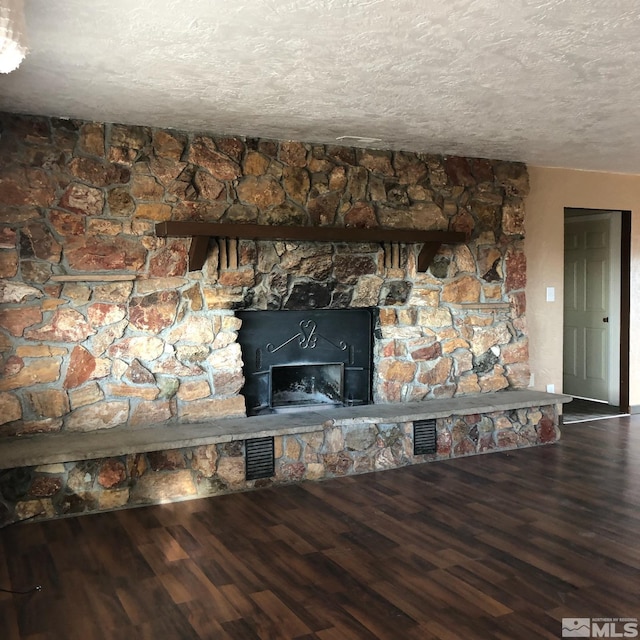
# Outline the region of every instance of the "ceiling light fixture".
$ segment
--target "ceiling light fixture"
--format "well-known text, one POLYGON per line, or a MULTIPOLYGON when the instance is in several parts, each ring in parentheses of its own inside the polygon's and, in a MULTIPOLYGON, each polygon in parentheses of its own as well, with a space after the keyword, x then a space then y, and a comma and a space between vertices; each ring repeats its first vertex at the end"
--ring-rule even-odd
POLYGON ((27 52, 25 37, 25 24, 23 0, 0 0, 0 73, 9 73, 17 69, 25 57, 27 52))

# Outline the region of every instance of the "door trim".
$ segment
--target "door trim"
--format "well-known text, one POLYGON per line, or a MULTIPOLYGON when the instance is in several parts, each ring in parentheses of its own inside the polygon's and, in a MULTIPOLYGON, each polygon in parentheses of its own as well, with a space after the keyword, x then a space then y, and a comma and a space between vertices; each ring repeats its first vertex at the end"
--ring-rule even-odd
POLYGON ((620 330, 619 339, 620 346, 619 357, 619 405, 621 412, 628 413, 630 409, 629 402, 629 369, 630 363, 629 356, 630 334, 630 278, 631 256, 631 232, 632 214, 630 210, 607 209, 590 209, 578 207, 564 207, 564 214, 571 212, 577 217, 584 213, 585 218, 593 219, 600 214, 612 214, 620 216, 620 262, 619 293, 620 307, 619 326, 620 330))

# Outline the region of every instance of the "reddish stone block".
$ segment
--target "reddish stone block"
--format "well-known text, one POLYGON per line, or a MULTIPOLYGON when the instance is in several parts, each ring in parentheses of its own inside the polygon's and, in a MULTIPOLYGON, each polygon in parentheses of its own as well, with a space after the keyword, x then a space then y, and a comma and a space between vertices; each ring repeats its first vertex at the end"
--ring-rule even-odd
POLYGON ((96 332, 89 325, 83 315, 73 309, 62 309, 57 311, 49 322, 39 329, 32 329, 25 332, 25 337, 32 340, 62 342, 80 342, 96 332))
POLYGON ((124 463, 116 459, 107 459, 100 467, 97 479, 99 484, 106 489, 112 488, 120 484, 126 480, 126 469, 124 463))
POLYGON ((29 489, 29 495, 33 497, 43 498, 53 496, 61 490, 63 484, 61 479, 57 477, 39 476, 34 479, 29 489))
POLYGON ((83 347, 78 345, 73 350, 70 358, 66 377, 63 384, 63 389, 70 389, 75 388, 83 384, 90 379, 96 367, 96 360, 94 356, 83 347))
POLYGON ((29 327, 42 321, 42 312, 40 307, 26 306, 16 309, 6 309, 0 310, 0 327, 6 329, 12 336, 22 336, 25 328, 29 327))
POLYGON ((550 418, 546 416, 542 418, 537 426, 537 430, 538 436, 540 443, 548 443, 556 441, 556 433, 554 423, 550 418))

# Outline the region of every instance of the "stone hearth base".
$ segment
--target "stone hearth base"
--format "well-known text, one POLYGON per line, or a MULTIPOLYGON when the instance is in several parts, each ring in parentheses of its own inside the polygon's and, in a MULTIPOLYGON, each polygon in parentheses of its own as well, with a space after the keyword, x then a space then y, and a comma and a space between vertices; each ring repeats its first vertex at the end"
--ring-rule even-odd
POLYGON ((183 500, 306 480, 320 480, 476 454, 553 443, 559 438, 559 406, 570 397, 530 391, 514 391, 398 405, 382 405, 240 419, 217 420, 210 423, 87 434, 60 434, 43 438, 19 438, 6 442, 0 455, 0 481, 5 499, 0 505, 0 525, 29 518, 42 519, 183 500), (275 476, 250 482, 245 479, 245 439, 273 435, 275 448, 275 476), (436 419, 437 453, 427 455, 413 455, 413 421, 431 418, 436 419))

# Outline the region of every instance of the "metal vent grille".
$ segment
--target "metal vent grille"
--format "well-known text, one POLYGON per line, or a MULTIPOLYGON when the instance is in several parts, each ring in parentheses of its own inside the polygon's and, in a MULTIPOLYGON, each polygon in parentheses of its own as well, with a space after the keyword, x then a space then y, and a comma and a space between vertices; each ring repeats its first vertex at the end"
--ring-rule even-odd
POLYGON ((246 480, 252 480, 271 477, 275 475, 274 446, 274 437, 264 437, 251 439, 245 441, 246 462, 246 480))
POLYGON ((413 433, 414 455, 418 455, 433 454, 437 452, 437 444, 436 419, 430 419, 428 420, 415 421, 413 424, 413 433))

